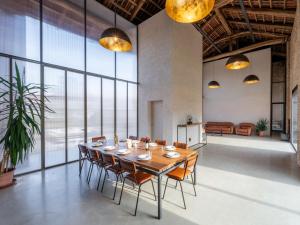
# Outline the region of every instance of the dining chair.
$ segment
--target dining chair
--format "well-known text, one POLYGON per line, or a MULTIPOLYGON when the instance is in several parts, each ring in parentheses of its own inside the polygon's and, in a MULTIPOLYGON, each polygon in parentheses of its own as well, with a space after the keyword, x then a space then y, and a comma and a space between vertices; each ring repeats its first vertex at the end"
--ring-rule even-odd
POLYGON ((89 161, 89 159, 88 150, 86 146, 84 145, 79 144, 78 146, 79 150, 79 154, 80 154, 81 161, 79 161, 80 165, 79 176, 81 176, 82 171, 84 163, 86 162, 84 161, 89 161))
POLYGON ((173 145, 177 148, 187 149, 187 144, 185 143, 178 142, 174 142, 173 145))
POLYGON ((186 205, 185 201, 184 194, 181 182, 187 177, 190 175, 192 180, 193 190, 194 188, 194 193, 195 197, 197 195, 196 192, 193 174, 195 170, 195 168, 198 158, 198 154, 195 154, 187 159, 184 164, 184 167, 178 167, 170 172, 166 174, 167 178, 167 179, 163 195, 162 199, 163 198, 164 199, 168 183, 169 178, 176 180, 176 185, 178 181, 179 182, 181 190, 184 205, 184 209, 186 209, 186 205))
POLYGON ((134 136, 129 136, 129 139, 134 140, 138 140, 138 137, 134 136))
POLYGON ((94 166, 94 165, 97 166, 98 170, 101 169, 99 178, 98 182, 97 189, 99 188, 99 184, 101 179, 103 169, 108 165, 103 161, 103 160, 99 151, 91 149, 88 149, 88 150, 90 165, 88 176, 88 183, 90 183, 90 181, 92 174, 94 166))
POLYGON ((92 142, 103 141, 101 140, 105 141, 106 139, 106 137, 104 136, 95 136, 97 137, 92 137, 92 142))
POLYGON ((166 140, 162 140, 159 139, 155 140, 155 143, 159 144, 157 145, 161 145, 165 146, 166 144, 166 140))
POLYGON ((142 142, 146 142, 150 140, 150 138, 148 137, 141 137, 140 140, 142 142))
POLYGON ((116 177, 116 183, 113 196, 113 201, 115 198, 116 192, 119 179, 120 176, 120 178, 124 177, 122 175, 123 171, 120 166, 116 161, 116 158, 112 155, 111 154, 101 153, 103 161, 107 166, 103 169, 105 169, 105 174, 104 179, 102 185, 101 192, 103 192, 104 186, 106 179, 107 176, 109 176, 108 173, 108 171, 112 172, 116 177))
POLYGON ((138 192, 135 209, 134 216, 136 216, 139 198, 139 197, 141 190, 141 186, 147 182, 151 181, 154 197, 156 202, 156 196, 153 181, 152 182, 153 175, 143 172, 137 170, 136 167, 135 163, 123 159, 119 159, 120 166, 123 170, 123 171, 127 173, 124 177, 123 180, 122 188, 119 201, 119 206, 121 203, 121 201, 123 193, 125 181, 126 179, 132 182, 137 185, 138 185, 138 192))

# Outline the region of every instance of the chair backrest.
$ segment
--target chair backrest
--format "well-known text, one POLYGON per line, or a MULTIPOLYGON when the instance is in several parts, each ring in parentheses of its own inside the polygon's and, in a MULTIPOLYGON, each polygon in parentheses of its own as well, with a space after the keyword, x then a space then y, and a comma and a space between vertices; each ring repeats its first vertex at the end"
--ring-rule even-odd
POLYGON ((80 152, 82 156, 87 157, 88 155, 88 150, 86 146, 79 144, 78 147, 80 152))
POLYGON ((173 145, 177 148, 187 149, 187 144, 185 143, 178 142, 174 142, 173 145))
POLYGON ((95 150, 91 149, 88 149, 89 154, 89 158, 93 161, 98 161, 102 158, 99 157, 101 157, 99 152, 95 150))
POLYGON ((146 142, 150 140, 150 138, 148 137, 141 137, 140 140, 142 142, 146 142))
POLYGON ((119 162, 121 169, 122 169, 126 172, 135 174, 136 172, 136 167, 134 163, 130 161, 123 159, 122 160, 120 157, 119 162))
POLYGON ((95 137, 92 137, 92 142, 96 142, 100 140, 104 140, 102 141, 106 140, 106 137, 104 136, 99 136, 95 137))
POLYGON ((138 137, 134 136, 129 136, 129 139, 134 140, 138 140, 138 137))
POLYGON ((156 141, 155 139, 155 143, 159 144, 157 145, 161 145, 165 146, 166 144, 166 140, 161 140, 157 139, 156 141))
POLYGON ((186 170, 191 170, 189 171, 194 172, 195 167, 198 159, 198 153, 188 158, 185 163, 185 172, 186 174, 186 170))
POLYGON ((115 165, 116 163, 115 157, 113 155, 104 153, 101 152, 101 154, 103 162, 111 165, 115 165))

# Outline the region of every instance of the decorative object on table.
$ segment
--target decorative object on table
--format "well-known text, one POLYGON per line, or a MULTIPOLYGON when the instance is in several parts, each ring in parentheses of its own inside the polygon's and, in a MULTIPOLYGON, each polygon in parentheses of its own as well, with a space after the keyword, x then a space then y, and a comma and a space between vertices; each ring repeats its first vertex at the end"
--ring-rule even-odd
POLYGON ((47 88, 44 88, 34 83, 26 84, 22 78, 16 62, 15 65, 15 76, 13 76, 11 80, 0 77, 0 84, 2 87, 0 90, 1 106, 0 117, 0 121, 7 121, 7 124, 4 130, 0 143, 3 149, 0 149, 2 156, 0 162, 0 187, 10 186, 13 183, 14 171, 17 164, 23 162, 28 156, 29 152, 33 150, 35 143, 35 136, 41 134, 40 125, 42 107, 47 112, 54 112, 44 103, 48 102, 46 95, 43 100, 36 94, 41 92, 41 91, 45 93, 47 88), (14 96, 11 99, 10 96, 14 96))
POLYGON ((117 146, 118 146, 119 142, 118 135, 116 133, 114 136, 114 145, 117 146))
POLYGON ((214 6, 215 0, 166 0, 166 2, 165 6, 166 12, 169 17, 177 22, 182 23, 193 23, 198 21, 206 17, 212 10, 214 6))
POLYGON ((261 119, 257 122, 256 127, 256 131, 258 134, 258 135, 262 137, 263 136, 265 136, 265 131, 267 131, 268 127, 268 123, 269 123, 267 119, 263 118, 265 119, 261 119))
POLYGON ((249 66, 250 65, 250 61, 249 61, 248 57, 242 54, 239 54, 229 57, 226 63, 225 67, 229 70, 236 70, 243 69, 249 66))
POLYGON ((116 27, 116 8, 115 6, 114 17, 114 27, 111 27, 103 31, 103 32, 99 40, 99 44, 105 48, 112 51, 119 52, 127 52, 132 50, 132 44, 127 34, 122 30, 116 27))
POLYGON ((187 118, 187 124, 189 125, 193 124, 193 120, 192 122, 193 118, 191 115, 188 115, 187 118))

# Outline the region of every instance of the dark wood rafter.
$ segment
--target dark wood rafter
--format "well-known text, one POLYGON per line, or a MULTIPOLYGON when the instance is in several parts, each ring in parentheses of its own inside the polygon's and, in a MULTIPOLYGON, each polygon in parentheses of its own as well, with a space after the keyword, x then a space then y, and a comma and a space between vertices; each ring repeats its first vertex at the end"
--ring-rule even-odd
MULTIPOLYGON (((298 0, 215 0, 214 9, 207 17, 192 25, 203 35, 203 58, 209 58, 218 55, 223 52, 231 49, 233 45, 238 46, 242 48, 264 42, 268 41, 272 44, 274 39, 290 37, 295 17, 296 8, 298 0)), ((112 10, 116 10, 119 15, 132 22, 138 24, 144 21, 165 8, 165 0, 96 0, 112 10)))

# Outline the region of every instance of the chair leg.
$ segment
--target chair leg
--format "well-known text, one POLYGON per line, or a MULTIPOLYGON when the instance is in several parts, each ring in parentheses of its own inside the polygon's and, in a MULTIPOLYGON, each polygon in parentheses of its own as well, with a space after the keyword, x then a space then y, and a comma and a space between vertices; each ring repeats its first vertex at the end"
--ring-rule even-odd
POLYGON ((97 190, 99 190, 100 183, 103 169, 105 168, 101 167, 101 170, 98 182, 97 186, 97 190))
POLYGON ((169 177, 168 177, 166 182, 164 191, 162 199, 164 199, 165 193, 167 188, 169 177))
POLYGON ((137 198, 135 210, 134 216, 136 216, 138 205, 139 197, 141 190, 141 185, 139 185, 138 193, 137 198))
POLYGON ((92 165, 93 164, 90 164, 87 176, 87 180, 88 182, 90 172, 92 165))
POLYGON ((123 182, 121 192, 118 204, 119 206, 121 203, 121 202, 123 191, 125 182, 125 178, 124 177, 123 182))
POLYGON ((154 197, 156 202, 156 195, 154 186, 153 181, 152 179, 150 180, 152 185, 154 197))
POLYGON ((101 192, 103 192, 103 190, 106 178, 107 174, 107 170, 105 170, 105 174, 104 179, 102 185, 101 192))
POLYGON ((80 161, 82 161, 81 163, 79 160, 80 165, 80 169, 79 176, 81 177, 83 167, 85 160, 84 159, 80 161))
POLYGON ((90 182, 91 178, 94 166, 94 164, 92 164, 90 174, 88 180, 88 185, 90 182))
POLYGON ((191 173, 192 183, 194 191, 194 195, 197 196, 197 195, 195 187, 194 179, 192 174, 191 173))
POLYGON ((184 209, 186 209, 186 207, 184 195, 182 185, 180 180, 179 182, 180 186, 183 200, 184 205, 184 209))
POLYGON ((114 201, 115 197, 117 188, 119 177, 119 175, 116 175, 116 179, 117 177, 114 191, 113 199, 114 201))

